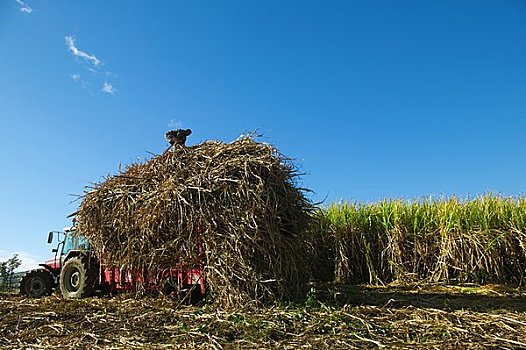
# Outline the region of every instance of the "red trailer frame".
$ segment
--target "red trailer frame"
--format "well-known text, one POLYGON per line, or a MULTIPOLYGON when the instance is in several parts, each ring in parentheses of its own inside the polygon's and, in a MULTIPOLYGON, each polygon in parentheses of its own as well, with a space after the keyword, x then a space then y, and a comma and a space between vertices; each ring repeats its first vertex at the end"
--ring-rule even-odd
POLYGON ((154 271, 149 271, 129 269, 122 269, 118 267, 110 267, 105 265, 103 261, 99 257, 99 286, 106 286, 109 293, 118 292, 128 292, 137 290, 137 286, 141 286, 147 291, 161 291, 166 293, 166 283, 170 281, 173 290, 167 294, 180 294, 185 291, 192 292, 194 298, 203 298, 206 293, 206 285, 204 275, 204 251, 202 233, 201 227, 199 225, 197 229, 198 247, 198 255, 199 259, 198 264, 192 266, 186 263, 179 262, 175 266, 154 271))
MULTIPOLYGON (((148 270, 131 269, 112 266, 107 266, 102 259, 102 254, 89 250, 76 248, 64 252, 64 245, 66 238, 60 242, 58 247, 54 250, 56 256, 40 264, 52 277, 48 279, 54 282, 54 288, 59 286, 61 273, 68 260, 74 257, 84 256, 96 261, 98 273, 97 290, 107 293, 132 292, 141 289, 148 292, 162 292, 178 298, 186 298, 190 297, 192 301, 203 299, 206 294, 206 283, 204 275, 204 263, 205 259, 203 233, 201 227, 197 225, 197 240, 198 260, 197 264, 189 264, 182 259, 171 267, 167 268, 148 270), (63 247, 59 249, 61 243, 63 247)), ((75 230, 76 220, 73 220, 73 226, 64 230, 66 235, 75 230)), ((53 232, 49 232, 48 243, 52 241, 53 232)))

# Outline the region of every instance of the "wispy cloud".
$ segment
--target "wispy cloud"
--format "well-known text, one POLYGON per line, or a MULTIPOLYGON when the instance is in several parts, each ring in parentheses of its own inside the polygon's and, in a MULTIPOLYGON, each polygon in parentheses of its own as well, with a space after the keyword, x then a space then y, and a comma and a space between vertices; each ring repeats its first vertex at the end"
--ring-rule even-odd
POLYGON ((168 128, 173 129, 178 129, 182 128, 182 122, 175 119, 171 119, 169 123, 168 124, 168 128))
POLYGON ((76 57, 82 58, 83 59, 88 62, 94 64, 92 65, 98 66, 102 63, 95 55, 87 53, 78 49, 75 45, 75 38, 72 36, 66 36, 65 38, 66 44, 70 52, 76 57))
POLYGON ((92 86, 93 84, 88 80, 90 80, 89 76, 88 78, 84 78, 84 76, 78 73, 74 73, 76 74, 70 74, 70 78, 77 84, 79 84, 82 88, 92 92, 92 86))
POLYGON ((117 91, 112 84, 108 83, 109 82, 104 82, 102 87, 101 90, 101 91, 109 94, 114 95, 117 91))
POLYGON ((74 56, 76 62, 83 71, 70 74, 70 78, 76 83, 93 94, 95 92, 115 95, 118 91, 115 87, 113 81, 117 75, 107 70, 102 70, 101 68, 104 64, 101 59, 91 53, 79 49, 76 45, 76 38, 72 35, 68 35, 64 37, 68 51, 74 56))
POLYGON ((28 14, 32 13, 33 9, 28 5, 21 0, 15 0, 16 2, 19 6, 19 10, 24 13, 28 14))

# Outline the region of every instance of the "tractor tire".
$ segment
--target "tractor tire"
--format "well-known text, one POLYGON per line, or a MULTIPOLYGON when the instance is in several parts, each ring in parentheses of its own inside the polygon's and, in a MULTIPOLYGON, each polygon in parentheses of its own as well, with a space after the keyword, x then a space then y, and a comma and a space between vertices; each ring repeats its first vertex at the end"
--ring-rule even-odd
POLYGON ((62 268, 60 276, 59 284, 61 292, 64 298, 69 299, 78 299, 88 297, 94 295, 97 287, 99 267, 96 259, 85 256, 79 256, 68 259, 62 268))
POLYGON ((45 296, 51 295, 53 290, 54 284, 54 279, 52 274, 46 270, 40 269, 30 271, 24 275, 20 281, 19 291, 20 295, 38 298, 45 296))

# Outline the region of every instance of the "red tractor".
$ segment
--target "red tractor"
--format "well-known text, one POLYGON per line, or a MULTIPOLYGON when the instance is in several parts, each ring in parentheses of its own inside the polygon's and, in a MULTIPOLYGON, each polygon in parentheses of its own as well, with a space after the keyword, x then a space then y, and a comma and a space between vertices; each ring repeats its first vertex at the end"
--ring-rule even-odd
MULTIPOLYGON (((146 291, 154 292, 158 291, 176 298, 180 298, 184 301, 194 303, 204 299, 206 289, 203 271, 203 249, 202 242, 198 243, 199 263, 194 265, 179 263, 170 268, 151 270, 138 270, 124 269, 105 265, 86 238, 79 234, 72 234, 76 229, 75 220, 73 226, 64 228, 64 232, 56 231, 49 232, 48 243, 52 243, 56 234, 58 241, 57 248, 53 249, 55 256, 41 264, 41 268, 27 272, 20 281, 20 294, 35 297, 50 295, 55 289, 59 288, 64 298, 82 298, 91 296, 97 293, 102 294, 136 291, 139 286, 146 291)), ((202 232, 197 232, 200 240, 202 232)))

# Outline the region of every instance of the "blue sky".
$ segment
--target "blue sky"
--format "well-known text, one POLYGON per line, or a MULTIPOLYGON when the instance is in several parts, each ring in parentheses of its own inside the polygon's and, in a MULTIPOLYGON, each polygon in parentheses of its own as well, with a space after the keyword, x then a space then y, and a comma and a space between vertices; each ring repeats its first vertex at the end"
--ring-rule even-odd
POLYGON ((259 130, 263 141, 272 143, 287 156, 294 158, 305 173, 301 185, 313 190, 312 200, 369 202, 387 198, 411 198, 432 195, 476 195, 490 191, 510 195, 523 194, 526 182, 525 145, 526 109, 526 1, 439 0, 431 1, 275 1, 94 1, 0 0, 0 198, 0 259, 18 251, 27 263, 46 258, 51 247, 45 244, 46 232, 69 224, 65 217, 76 209, 75 197, 82 194, 85 186, 116 172, 120 163, 125 164, 165 150, 164 131, 179 126, 194 130, 187 143, 192 145, 208 139, 231 141, 246 131, 259 130))

